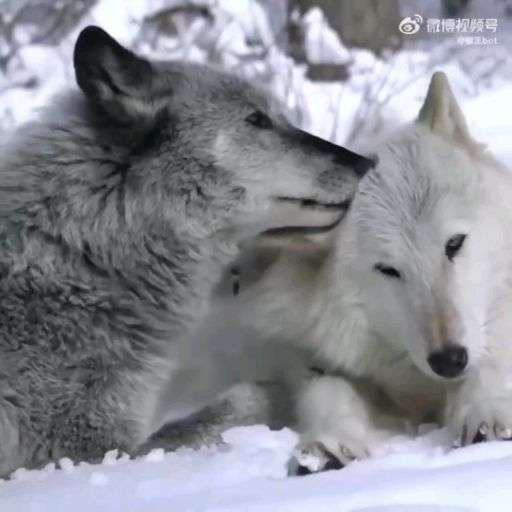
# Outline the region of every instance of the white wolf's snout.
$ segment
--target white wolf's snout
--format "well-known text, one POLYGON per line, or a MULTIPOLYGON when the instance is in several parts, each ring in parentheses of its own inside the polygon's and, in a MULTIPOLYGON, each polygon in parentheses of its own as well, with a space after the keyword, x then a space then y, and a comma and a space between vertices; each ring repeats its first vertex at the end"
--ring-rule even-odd
POLYGON ((456 286, 452 275, 448 272, 443 272, 441 277, 434 286, 431 298, 431 306, 426 308, 431 312, 426 315, 428 347, 426 358, 428 365, 435 375, 447 379, 461 377, 468 366, 470 356, 468 348, 464 345, 464 335, 465 331, 457 302, 456 286))
POLYGON ((437 304, 438 310, 433 323, 434 328, 433 339, 433 347, 427 358, 427 362, 434 373, 438 376, 451 379, 461 376, 467 367, 469 362, 469 353, 467 348, 463 345, 464 331, 460 316, 452 299, 443 299, 437 304))

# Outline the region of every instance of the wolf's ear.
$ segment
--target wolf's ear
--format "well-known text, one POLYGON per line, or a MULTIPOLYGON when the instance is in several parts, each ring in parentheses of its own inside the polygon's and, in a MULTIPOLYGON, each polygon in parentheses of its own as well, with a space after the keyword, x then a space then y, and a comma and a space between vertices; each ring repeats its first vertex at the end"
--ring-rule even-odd
POLYGON ((433 133, 464 148, 471 153, 479 153, 483 150, 484 146, 473 139, 469 132, 464 116, 457 102, 449 84, 447 77, 443 72, 436 72, 432 77, 425 101, 419 113, 417 121, 421 125, 425 126, 433 133))
POLYGON ((74 51, 74 65, 77 83, 89 100, 101 107, 119 121, 128 121, 134 117, 138 118, 151 114, 152 106, 150 100, 151 83, 154 76, 154 72, 150 63, 123 47, 106 32, 97 26, 90 26, 82 30, 77 40, 74 51))

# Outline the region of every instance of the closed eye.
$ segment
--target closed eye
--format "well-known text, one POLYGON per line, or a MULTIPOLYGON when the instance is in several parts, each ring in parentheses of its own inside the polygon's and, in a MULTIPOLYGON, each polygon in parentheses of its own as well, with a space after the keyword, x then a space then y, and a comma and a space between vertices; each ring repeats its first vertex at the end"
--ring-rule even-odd
POLYGON ((399 279, 402 277, 401 273, 395 268, 391 266, 382 263, 378 263, 374 265, 374 270, 375 270, 388 277, 399 279))
POLYGON ((447 242, 445 246, 445 254, 451 262, 458 253, 462 247, 466 239, 467 235, 465 234, 458 234, 451 237, 447 242))
POLYGON ((246 122, 258 128, 263 129, 270 129, 274 126, 270 118, 260 110, 255 111, 245 118, 246 122))

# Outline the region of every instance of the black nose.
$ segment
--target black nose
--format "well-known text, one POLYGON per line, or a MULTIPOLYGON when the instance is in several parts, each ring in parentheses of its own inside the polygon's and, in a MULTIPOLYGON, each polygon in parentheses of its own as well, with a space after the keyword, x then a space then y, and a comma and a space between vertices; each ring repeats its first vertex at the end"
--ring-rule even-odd
POLYGON ((446 378, 453 378, 459 376, 467 366, 468 360, 468 353, 465 347, 457 345, 451 345, 440 351, 432 353, 428 358, 428 362, 434 372, 439 375, 446 378))
POLYGON ((339 165, 353 169, 358 178, 362 178, 368 171, 376 165, 376 159, 368 158, 352 151, 342 146, 337 145, 301 130, 295 129, 293 133, 297 134, 300 140, 304 146, 313 148, 318 151, 332 155, 335 163, 339 165))
POLYGON ((340 147, 336 153, 334 159, 335 163, 340 164, 347 167, 351 167, 354 171, 358 177, 362 178, 368 171, 376 166, 376 160, 373 160, 353 152, 345 148, 340 147))

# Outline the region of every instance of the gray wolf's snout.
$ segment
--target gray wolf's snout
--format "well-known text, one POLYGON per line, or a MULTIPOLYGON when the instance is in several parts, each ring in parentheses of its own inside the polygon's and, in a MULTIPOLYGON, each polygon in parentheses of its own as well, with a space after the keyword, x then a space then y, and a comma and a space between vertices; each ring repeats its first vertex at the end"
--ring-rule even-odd
POLYGON ((335 155, 334 159, 335 163, 348 167, 352 168, 353 170, 359 178, 362 178, 369 170, 375 166, 375 162, 370 159, 357 154, 343 147, 339 147, 335 155))
POLYGON ((462 374, 468 363, 468 354, 467 349, 459 345, 451 345, 439 351, 432 353, 428 358, 428 362, 433 371, 439 376, 447 378, 454 378, 462 374))
POLYGON ((359 178, 363 177, 367 172, 369 170, 375 166, 375 161, 347 149, 303 131, 300 131, 303 144, 308 147, 321 153, 332 155, 334 163, 353 170, 359 178))

